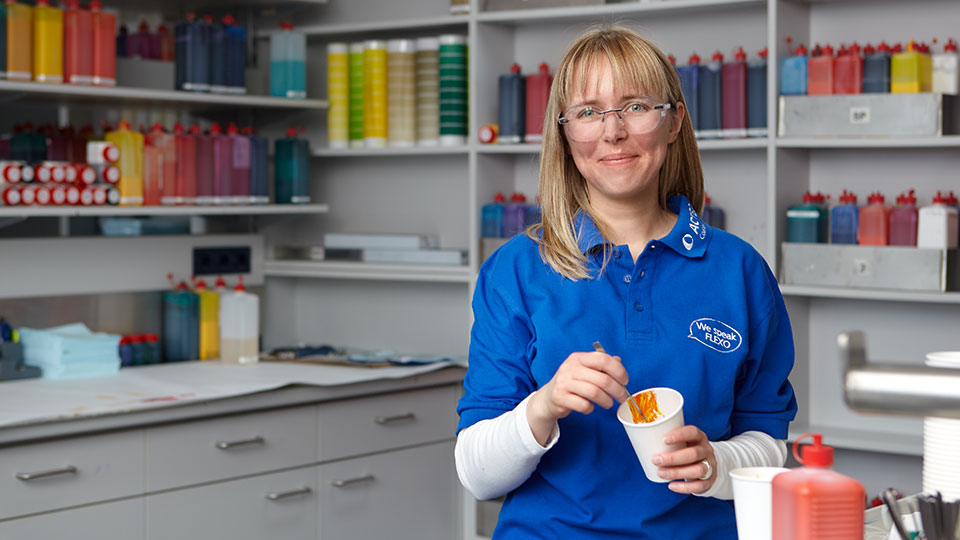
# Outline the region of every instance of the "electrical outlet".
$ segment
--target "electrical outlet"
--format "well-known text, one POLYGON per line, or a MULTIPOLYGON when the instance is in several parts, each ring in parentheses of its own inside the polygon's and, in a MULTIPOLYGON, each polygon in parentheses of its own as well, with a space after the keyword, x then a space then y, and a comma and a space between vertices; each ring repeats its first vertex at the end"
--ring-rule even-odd
POLYGON ((198 247, 193 249, 193 275, 245 274, 249 273, 251 268, 250 257, 250 246, 240 247, 198 247))

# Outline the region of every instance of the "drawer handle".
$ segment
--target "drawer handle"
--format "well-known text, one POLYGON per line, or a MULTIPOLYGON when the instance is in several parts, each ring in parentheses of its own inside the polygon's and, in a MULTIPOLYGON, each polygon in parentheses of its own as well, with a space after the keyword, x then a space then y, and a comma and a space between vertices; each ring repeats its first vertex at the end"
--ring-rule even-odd
POLYGON ((312 493, 311 487, 304 487, 302 488, 293 490, 285 492, 271 492, 266 494, 265 498, 269 500, 279 500, 288 498, 293 497, 305 495, 312 493))
POLYGON ((227 450, 240 447, 265 444, 265 438, 258 436, 253 438, 245 440, 233 441, 225 442, 223 441, 215 443, 215 447, 223 450, 227 450))
POLYGON ((26 481, 56 476, 68 474, 77 474, 77 468, 71 465, 63 468, 37 472, 22 473, 18 473, 14 476, 19 480, 26 481))
POLYGON ((376 478, 371 474, 363 476, 349 479, 341 480, 335 480, 331 483, 334 487, 341 488, 357 484, 373 482, 376 478))
POLYGON ((411 421, 415 419, 415 414, 411 412, 405 414, 393 416, 379 416, 375 418, 375 422, 380 425, 384 425, 397 422, 407 421, 411 421))

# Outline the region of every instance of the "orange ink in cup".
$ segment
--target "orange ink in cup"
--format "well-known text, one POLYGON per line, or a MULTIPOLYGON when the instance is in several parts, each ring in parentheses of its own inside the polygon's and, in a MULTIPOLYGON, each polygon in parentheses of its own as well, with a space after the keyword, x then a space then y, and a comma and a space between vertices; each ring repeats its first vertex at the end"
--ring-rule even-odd
POLYGON ((646 391, 631 397, 628 401, 628 406, 632 415, 633 422, 636 424, 643 423, 649 423, 654 421, 663 414, 660 410, 658 406, 655 393, 652 391, 646 391))

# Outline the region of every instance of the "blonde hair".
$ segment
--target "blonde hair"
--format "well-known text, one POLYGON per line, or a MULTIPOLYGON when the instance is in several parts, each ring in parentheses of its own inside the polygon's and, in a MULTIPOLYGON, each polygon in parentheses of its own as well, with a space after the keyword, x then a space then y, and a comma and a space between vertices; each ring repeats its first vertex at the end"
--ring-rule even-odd
MULTIPOLYGON (((592 219, 605 239, 609 237, 604 223, 591 210, 585 180, 577 168, 567 146, 567 142, 556 120, 564 110, 574 92, 574 81, 579 82, 580 92, 584 91, 588 70, 606 58, 615 77, 614 85, 621 88, 640 88, 652 97, 673 104, 684 101, 678 75, 666 56, 651 42, 629 29, 610 25, 591 28, 572 43, 556 70, 548 101, 543 132, 538 189, 541 200, 542 222, 527 229, 527 235, 538 242, 541 258, 563 276, 573 280, 590 278, 585 257, 578 247, 575 219, 580 210, 592 219)), ((659 206, 665 210, 668 198, 684 194, 699 213, 703 202, 703 174, 691 120, 686 113, 676 140, 669 144, 659 173, 658 188, 659 206)), ((609 249, 605 249, 602 270, 609 258, 609 249)))

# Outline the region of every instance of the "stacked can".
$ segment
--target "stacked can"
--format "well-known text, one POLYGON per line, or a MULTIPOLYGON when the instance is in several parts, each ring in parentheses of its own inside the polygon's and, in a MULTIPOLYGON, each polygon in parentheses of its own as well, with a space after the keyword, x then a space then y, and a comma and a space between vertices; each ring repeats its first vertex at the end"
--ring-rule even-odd
POLYGON ((467 127, 467 49, 465 36, 459 35, 440 35, 439 40, 438 58, 439 74, 439 140, 441 146, 454 146, 466 144, 467 127))
POLYGON ((369 148, 380 148, 386 146, 387 136, 387 55, 386 42, 379 40, 367 40, 365 44, 363 56, 364 112, 363 118, 365 146, 369 148))
POLYGON ((363 58, 364 42, 351 43, 349 50, 349 147, 354 148, 362 148, 364 144, 364 66, 363 58))
POLYGON ((388 144, 393 147, 410 147, 416 143, 416 88, 415 41, 406 39, 397 39, 388 41, 387 71, 388 93, 388 144))
POLYGON ((416 106, 417 142, 419 146, 434 146, 438 145, 439 129, 439 108, 438 57, 439 39, 432 37, 426 37, 417 39, 416 66, 416 106))
POLYGON ((328 131, 327 136, 330 148, 347 148, 349 144, 349 127, 350 99, 348 45, 344 43, 330 43, 327 50, 328 66, 327 80, 329 105, 328 114, 328 131))

